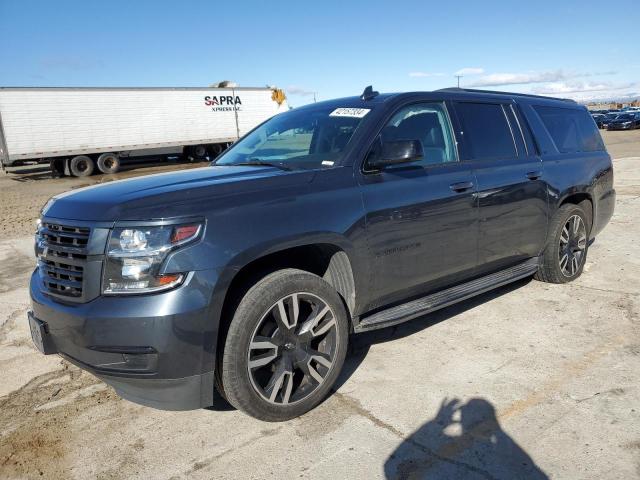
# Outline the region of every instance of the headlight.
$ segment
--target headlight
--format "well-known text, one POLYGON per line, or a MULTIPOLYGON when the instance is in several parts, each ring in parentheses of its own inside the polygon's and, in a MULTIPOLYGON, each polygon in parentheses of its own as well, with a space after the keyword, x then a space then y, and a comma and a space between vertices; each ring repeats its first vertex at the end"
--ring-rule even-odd
POLYGON ((113 229, 108 242, 107 255, 103 278, 103 294, 127 294, 156 292, 172 288, 182 283, 186 275, 182 273, 160 274, 161 267, 167 255, 171 251, 195 240, 199 237, 202 229, 202 224, 188 224, 184 225, 174 225, 143 227, 126 227, 113 229))

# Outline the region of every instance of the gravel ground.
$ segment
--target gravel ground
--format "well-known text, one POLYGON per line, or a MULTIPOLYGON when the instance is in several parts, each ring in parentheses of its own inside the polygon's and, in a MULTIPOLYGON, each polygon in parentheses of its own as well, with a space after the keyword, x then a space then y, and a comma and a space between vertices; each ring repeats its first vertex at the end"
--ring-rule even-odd
MULTIPOLYGON (((618 479, 640 477, 640 158, 640 131, 604 133, 614 158, 618 199, 615 217, 591 247, 584 275, 575 283, 560 286, 524 280, 401 326, 356 337, 335 393, 310 414, 283 424, 261 423, 237 412, 221 400, 211 409, 186 412, 163 412, 133 404, 117 397, 110 388, 56 356, 42 356, 32 347, 26 320, 28 278, 33 267, 32 226, 41 206, 52 194, 112 178, 97 176, 88 179, 45 179, 47 173, 0 177, 0 217, 4 235, 0 248, 0 478, 148 479, 277 478, 568 478, 618 479)), ((136 169, 117 176, 123 178, 192 165, 169 165, 136 169)))
POLYGON ((96 175, 86 178, 65 177, 61 178, 52 178, 50 171, 45 166, 25 167, 20 169, 23 173, 0 173, 0 228, 6 239, 32 233, 41 209, 50 197, 66 191, 101 183, 174 170, 201 167, 207 163, 178 163, 169 161, 164 163, 141 164, 127 168, 115 175, 96 175))

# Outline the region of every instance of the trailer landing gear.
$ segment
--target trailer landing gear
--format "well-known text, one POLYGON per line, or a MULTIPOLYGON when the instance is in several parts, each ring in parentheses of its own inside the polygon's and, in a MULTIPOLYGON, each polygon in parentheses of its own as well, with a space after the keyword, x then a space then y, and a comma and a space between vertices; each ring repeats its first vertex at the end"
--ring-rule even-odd
POLYGON ((54 178, 64 177, 65 173, 65 159, 61 158, 54 158, 49 161, 50 169, 54 178))

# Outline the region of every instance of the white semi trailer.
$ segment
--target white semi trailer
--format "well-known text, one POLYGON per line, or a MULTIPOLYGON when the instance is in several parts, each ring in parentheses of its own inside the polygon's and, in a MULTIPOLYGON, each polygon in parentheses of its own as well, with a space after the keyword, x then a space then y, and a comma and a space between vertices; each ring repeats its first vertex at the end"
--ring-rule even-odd
POLYGON ((283 92, 277 89, 228 87, 224 88, 0 88, 0 162, 3 170, 33 162, 49 162, 54 172, 86 177, 96 170, 105 173, 115 173, 125 158, 158 155, 184 154, 196 160, 214 158, 230 144, 263 121, 288 108, 283 92))

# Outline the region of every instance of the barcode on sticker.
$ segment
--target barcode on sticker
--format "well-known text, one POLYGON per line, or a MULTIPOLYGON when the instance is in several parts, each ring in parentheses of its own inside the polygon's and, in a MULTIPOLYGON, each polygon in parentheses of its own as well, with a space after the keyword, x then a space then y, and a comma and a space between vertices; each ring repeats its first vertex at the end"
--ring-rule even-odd
POLYGON ((368 112, 369 114, 370 109, 362 108, 338 108, 331 112, 329 116, 336 117, 344 117, 363 118, 368 112))

